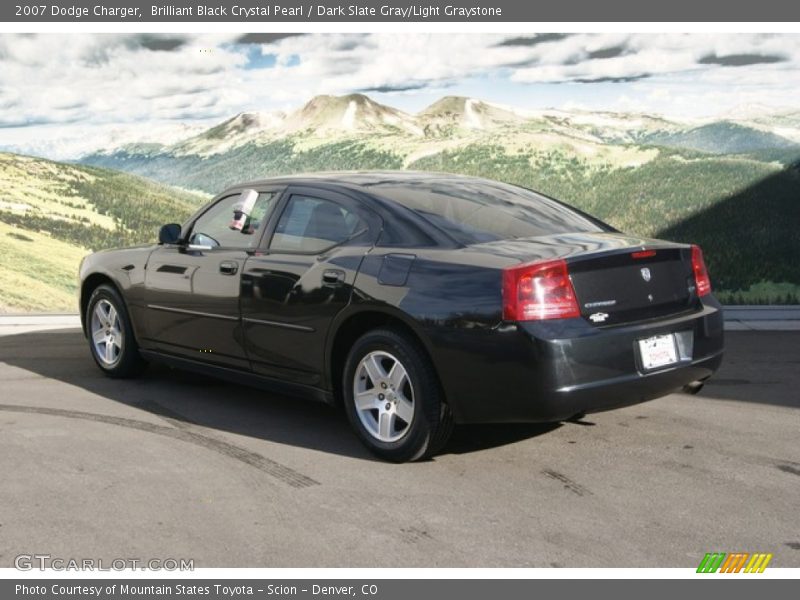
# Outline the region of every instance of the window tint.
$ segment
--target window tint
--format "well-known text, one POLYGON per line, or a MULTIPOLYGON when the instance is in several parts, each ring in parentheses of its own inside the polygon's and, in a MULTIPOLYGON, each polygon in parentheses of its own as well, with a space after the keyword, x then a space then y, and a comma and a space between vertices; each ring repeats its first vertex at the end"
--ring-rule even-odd
POLYGON ((275 196, 274 192, 257 193, 251 190, 223 198, 202 215, 194 224, 189 241, 191 245, 215 247, 252 248, 258 244, 259 234, 266 220, 275 196))
POLYGON ((367 229, 366 223, 355 213, 334 202, 322 199, 299 195, 292 195, 277 225, 270 247, 274 250, 309 252, 318 252, 352 238, 367 229))
POLYGON ((520 238, 571 232, 597 232, 604 231, 601 225, 575 211, 526 189, 495 182, 466 179, 452 180, 422 178, 418 180, 384 181, 369 185, 373 191, 411 209, 460 243, 471 244, 511 238, 520 238))

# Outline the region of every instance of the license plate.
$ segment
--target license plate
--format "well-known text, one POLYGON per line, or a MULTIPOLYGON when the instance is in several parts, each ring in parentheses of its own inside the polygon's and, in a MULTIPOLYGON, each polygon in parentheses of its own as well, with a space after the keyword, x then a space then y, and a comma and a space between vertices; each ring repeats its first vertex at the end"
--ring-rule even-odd
POLYGON ((640 354, 642 365, 645 370, 650 370, 673 364, 678 362, 678 354, 674 334, 666 334, 652 337, 638 341, 640 354))

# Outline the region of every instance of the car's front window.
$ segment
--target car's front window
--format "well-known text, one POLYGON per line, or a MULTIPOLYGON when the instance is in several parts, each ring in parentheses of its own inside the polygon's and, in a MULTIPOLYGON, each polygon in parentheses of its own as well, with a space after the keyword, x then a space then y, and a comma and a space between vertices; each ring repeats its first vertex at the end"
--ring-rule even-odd
POLYGON ((272 192, 260 192, 248 191, 243 193, 238 193, 221 199, 195 221, 189 240, 189 245, 208 247, 254 248, 261 236, 258 235, 265 223, 276 194, 272 192))

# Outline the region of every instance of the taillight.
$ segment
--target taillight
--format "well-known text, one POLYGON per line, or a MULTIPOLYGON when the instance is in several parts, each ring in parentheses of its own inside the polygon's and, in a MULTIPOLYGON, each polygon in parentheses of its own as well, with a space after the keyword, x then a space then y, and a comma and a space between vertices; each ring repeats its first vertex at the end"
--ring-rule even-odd
POLYGON ((704 260, 702 251, 700 247, 696 245, 692 245, 692 266, 696 284, 696 290, 698 297, 702 297, 711 293, 711 284, 707 269, 704 260))
POLYGON ((529 263, 508 268, 503 271, 503 319, 511 321, 524 321, 580 317, 580 311, 572 284, 570 280, 566 262, 562 259, 529 263))

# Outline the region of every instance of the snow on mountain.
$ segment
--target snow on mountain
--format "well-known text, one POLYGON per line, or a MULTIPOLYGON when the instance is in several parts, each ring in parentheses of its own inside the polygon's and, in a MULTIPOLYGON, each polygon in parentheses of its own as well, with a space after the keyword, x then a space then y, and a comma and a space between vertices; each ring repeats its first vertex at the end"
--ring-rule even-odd
POLYGON ((422 133, 412 116, 399 110, 378 103, 363 94, 351 94, 344 96, 336 96, 322 95, 314 97, 301 108, 289 114, 281 127, 281 132, 285 134, 304 132, 320 135, 327 135, 338 132, 361 133, 401 133, 418 135, 422 133))
POLYGON ((98 124, 84 127, 80 136, 75 135, 74 129, 56 124, 41 127, 34 138, 23 128, 5 129, 0 149, 7 151, 50 158, 56 160, 68 160, 88 154, 111 154, 123 148, 148 148, 152 151, 158 148, 165 148, 204 131, 208 128, 209 123, 177 123, 171 121, 149 123, 146 128, 139 124, 125 124, 113 126, 98 124))
POLYGON ((520 124, 527 120, 525 116, 503 107, 476 99, 458 96, 445 96, 421 111, 416 116, 418 121, 427 135, 432 135, 444 133, 451 133, 459 129, 474 130, 485 130, 513 124, 520 124))
POLYGON ((268 133, 278 131, 286 117, 285 113, 277 111, 275 112, 243 112, 197 135, 184 140, 173 147, 172 151, 179 155, 192 154, 203 155, 218 154, 262 137, 268 133))
POLYGON ((800 111, 793 109, 785 109, 778 112, 771 112, 753 113, 748 111, 748 116, 737 119, 730 119, 741 124, 788 139, 796 143, 800 143, 800 111))

